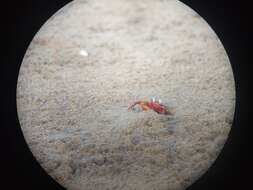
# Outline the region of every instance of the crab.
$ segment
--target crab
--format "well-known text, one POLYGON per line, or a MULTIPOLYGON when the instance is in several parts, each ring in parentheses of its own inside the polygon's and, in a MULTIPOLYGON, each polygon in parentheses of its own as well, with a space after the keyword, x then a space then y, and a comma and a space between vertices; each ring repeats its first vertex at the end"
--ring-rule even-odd
POLYGON ((160 99, 156 100, 154 97, 149 101, 137 101, 132 104, 128 109, 129 110, 133 110, 136 105, 139 105, 142 110, 143 111, 152 110, 159 114, 168 115, 173 115, 173 113, 169 111, 167 107, 164 105, 163 105, 161 100, 160 99))

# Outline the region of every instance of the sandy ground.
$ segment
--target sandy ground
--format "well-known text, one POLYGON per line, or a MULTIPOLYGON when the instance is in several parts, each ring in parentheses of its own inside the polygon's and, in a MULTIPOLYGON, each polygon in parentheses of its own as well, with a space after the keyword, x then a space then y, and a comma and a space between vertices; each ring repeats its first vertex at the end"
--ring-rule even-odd
POLYGON ((235 93, 233 76, 227 55, 216 35, 200 16, 178 1, 170 0, 109 0, 76 0, 57 12, 40 30, 30 45, 24 58, 20 71, 17 89, 17 108, 20 121, 25 138, 34 155, 42 166, 50 175, 67 189, 76 190, 183 190, 203 174, 213 162, 222 148, 229 133, 233 118, 235 101, 235 93), (175 116, 160 115, 152 111, 127 111, 128 106, 136 100, 148 100, 152 97, 162 98, 164 104, 175 109, 175 116))

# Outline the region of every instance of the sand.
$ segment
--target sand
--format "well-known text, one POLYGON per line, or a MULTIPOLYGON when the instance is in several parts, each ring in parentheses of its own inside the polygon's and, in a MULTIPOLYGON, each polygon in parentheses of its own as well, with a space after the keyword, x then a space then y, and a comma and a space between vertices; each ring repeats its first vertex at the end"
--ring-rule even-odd
POLYGON ((229 60, 223 47, 217 36, 204 20, 190 8, 176 0, 109 0, 75 0, 56 13, 41 29, 34 38, 25 55, 19 74, 17 89, 17 107, 19 119, 26 141, 35 157, 48 174, 69 190, 183 190, 200 177, 216 159, 226 140, 232 124, 235 104, 235 89, 233 75, 229 60), (176 113, 172 116, 162 115, 152 111, 126 110, 136 100, 149 100, 153 97, 160 98, 164 104, 176 113))

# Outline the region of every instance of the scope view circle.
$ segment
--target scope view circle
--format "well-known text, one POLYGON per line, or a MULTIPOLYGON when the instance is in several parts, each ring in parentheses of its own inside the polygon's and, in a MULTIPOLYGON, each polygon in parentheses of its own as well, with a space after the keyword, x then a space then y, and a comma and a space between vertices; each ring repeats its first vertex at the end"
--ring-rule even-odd
POLYGON ((17 88, 17 111, 22 130, 27 143, 36 159, 49 175, 68 190, 183 190, 204 174, 218 156, 228 136, 233 120, 235 105, 235 87, 232 69, 227 55, 218 37, 205 21, 194 11, 179 1, 170 0, 74 0, 59 11, 48 20, 33 39, 24 57, 19 74, 17 88))

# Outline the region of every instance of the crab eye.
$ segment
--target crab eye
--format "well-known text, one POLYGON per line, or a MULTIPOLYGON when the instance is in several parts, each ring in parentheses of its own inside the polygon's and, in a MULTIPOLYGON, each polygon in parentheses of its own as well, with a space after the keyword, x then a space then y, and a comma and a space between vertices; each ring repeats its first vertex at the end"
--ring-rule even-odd
POLYGON ((155 102, 155 97, 152 97, 152 102, 155 102))
POLYGON ((162 102, 161 99, 158 100, 159 104, 163 103, 162 102))

